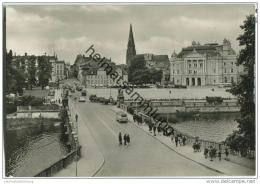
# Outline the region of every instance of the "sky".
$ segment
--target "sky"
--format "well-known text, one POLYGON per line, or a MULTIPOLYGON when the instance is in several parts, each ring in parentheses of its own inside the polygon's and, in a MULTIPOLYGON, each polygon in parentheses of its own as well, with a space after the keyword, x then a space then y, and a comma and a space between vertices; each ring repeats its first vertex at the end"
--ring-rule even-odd
POLYGON ((129 5, 112 4, 56 5, 13 5, 11 4, 6 6, 6 46, 7 50, 11 49, 18 55, 22 55, 26 52, 30 55, 42 55, 46 52, 48 56, 57 53, 58 59, 73 64, 78 54, 83 54, 92 45, 94 45, 95 51, 103 57, 111 58, 115 63, 122 64, 126 64, 126 53, 130 23, 132 24, 135 44, 137 54, 147 53, 171 55, 174 50, 178 53, 182 48, 190 45, 193 40, 198 41, 202 44, 209 43, 217 43, 222 44, 224 38, 230 40, 234 50, 238 53, 240 49, 239 42, 235 39, 242 33, 241 26, 247 15, 255 13, 255 4, 152 4, 127 4, 129 5))

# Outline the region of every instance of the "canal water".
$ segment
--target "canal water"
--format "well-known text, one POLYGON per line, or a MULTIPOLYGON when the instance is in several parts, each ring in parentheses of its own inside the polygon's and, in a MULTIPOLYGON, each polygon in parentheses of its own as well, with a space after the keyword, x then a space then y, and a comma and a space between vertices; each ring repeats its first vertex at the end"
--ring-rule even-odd
POLYGON ((64 147, 60 142, 59 137, 60 134, 56 132, 41 132, 40 134, 32 136, 28 136, 20 141, 20 138, 13 133, 7 133, 7 137, 9 137, 8 144, 6 147, 6 176, 25 177, 32 177, 62 158, 66 155, 66 151, 64 147))
POLYGON ((233 131, 238 129, 238 123, 234 120, 239 117, 239 113, 206 113, 204 114, 200 114, 200 117, 196 118, 195 122, 195 118, 187 118, 179 120, 178 121, 177 123, 172 124, 172 126, 181 132, 193 136, 198 136, 200 139, 215 142, 220 142, 225 141, 229 134, 231 134, 233 131))

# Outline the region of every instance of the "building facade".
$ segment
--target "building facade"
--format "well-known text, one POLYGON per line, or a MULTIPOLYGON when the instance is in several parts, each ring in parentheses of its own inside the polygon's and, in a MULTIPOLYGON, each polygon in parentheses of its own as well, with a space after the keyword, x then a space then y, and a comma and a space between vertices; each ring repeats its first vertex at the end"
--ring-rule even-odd
MULTIPOLYGON (((76 60, 79 66, 78 76, 78 80, 82 83, 81 84, 87 87, 106 87, 122 85, 123 81, 129 82, 128 81, 127 67, 124 65, 117 65, 109 59, 105 59, 104 62, 105 63, 112 67, 113 71, 116 71, 118 75, 117 79, 113 80, 108 72, 108 74, 107 74, 105 66, 104 67, 97 65, 99 64, 92 59, 93 58, 81 56, 83 57, 78 56, 76 60), (117 84, 117 80, 120 76, 121 80, 117 84), (79 60, 78 62, 79 58, 81 58, 80 61, 79 60)), ((75 62, 74 66, 77 63, 75 62)))
POLYGON ((52 70, 50 82, 57 83, 55 82, 59 82, 65 79, 66 79, 66 69, 65 62, 63 61, 59 61, 57 60, 57 56, 51 59, 50 60, 52 66, 52 70))
POLYGON ((117 84, 117 79, 113 80, 110 76, 111 75, 107 75, 106 70, 105 72, 104 68, 92 69, 87 72, 83 77, 81 81, 82 81, 82 85, 94 87, 109 87, 114 86, 123 85, 123 81, 129 82, 128 81, 128 77, 127 73, 122 70, 122 69, 117 67, 115 70, 119 75, 118 79, 121 75, 122 79, 123 80, 119 80, 117 84))
POLYGON ((220 45, 216 43, 210 44, 201 45, 193 41, 192 45, 183 49, 179 54, 173 53, 170 59, 170 82, 175 85, 194 86, 215 85, 231 83, 236 83, 239 79, 239 74, 242 70, 236 65, 237 57, 235 51, 231 48, 231 44, 229 40, 224 39, 223 44, 220 45))

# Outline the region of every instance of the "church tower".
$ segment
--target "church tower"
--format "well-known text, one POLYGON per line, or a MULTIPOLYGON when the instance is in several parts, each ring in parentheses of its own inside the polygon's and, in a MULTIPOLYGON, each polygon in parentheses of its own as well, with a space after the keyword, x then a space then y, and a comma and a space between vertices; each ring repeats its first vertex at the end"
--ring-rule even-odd
POLYGON ((130 30, 128 43, 127 48, 126 59, 126 63, 128 67, 131 65, 131 61, 132 59, 136 54, 134 39, 132 30, 132 26, 130 23, 130 30))

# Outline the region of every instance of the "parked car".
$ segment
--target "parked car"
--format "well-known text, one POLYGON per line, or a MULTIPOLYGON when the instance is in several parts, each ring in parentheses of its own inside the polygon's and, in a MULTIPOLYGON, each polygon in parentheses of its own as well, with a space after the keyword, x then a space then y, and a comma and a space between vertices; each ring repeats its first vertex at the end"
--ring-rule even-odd
POLYGON ((86 102, 85 97, 79 97, 79 100, 77 101, 81 102, 85 102, 85 100, 86 102))
POLYGON ((96 95, 90 95, 89 99, 91 102, 95 102, 97 97, 96 95))
POLYGON ((120 111, 116 113, 116 119, 119 123, 123 122, 127 123, 128 122, 128 118, 126 113, 121 111, 120 111))
POLYGON ((81 95, 82 96, 86 96, 87 95, 87 91, 86 90, 82 90, 81 95))

